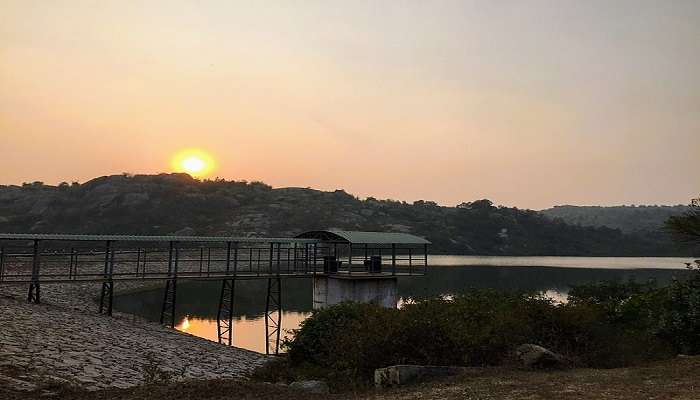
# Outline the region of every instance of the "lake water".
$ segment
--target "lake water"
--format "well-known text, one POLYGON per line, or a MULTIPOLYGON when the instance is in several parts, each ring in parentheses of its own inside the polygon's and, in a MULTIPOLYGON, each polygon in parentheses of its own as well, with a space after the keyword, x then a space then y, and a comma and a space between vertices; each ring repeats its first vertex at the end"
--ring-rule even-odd
MULTIPOLYGON (((661 284, 666 284, 676 277, 681 277, 686 274, 685 263, 692 262, 691 258, 575 257, 501 257, 445 256, 430 256, 428 274, 421 277, 399 277, 399 295, 403 298, 459 293, 470 287, 539 291, 544 292, 558 300, 564 300, 571 285, 604 280, 623 281, 630 279, 638 281, 656 280, 661 284)), ((217 341, 216 316, 221 282, 178 282, 177 329, 211 340, 217 341)), ((261 352, 265 350, 265 322, 264 318, 267 282, 263 280, 243 280, 236 283, 234 334, 233 345, 261 352)), ((312 307, 312 279, 295 278, 283 280, 283 305, 282 328, 284 332, 294 329, 310 314, 312 307)), ((118 296, 114 305, 117 310, 142 316, 155 321, 159 319, 163 293, 162 288, 118 296)))

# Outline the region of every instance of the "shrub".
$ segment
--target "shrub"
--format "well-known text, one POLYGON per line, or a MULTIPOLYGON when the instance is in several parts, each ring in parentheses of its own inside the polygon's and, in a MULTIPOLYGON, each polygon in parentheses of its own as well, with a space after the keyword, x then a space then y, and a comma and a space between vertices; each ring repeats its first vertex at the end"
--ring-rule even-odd
POLYGON ((294 374, 327 379, 332 383, 350 382, 354 385, 367 383, 372 377, 374 369, 396 364, 414 364, 484 366, 509 363, 514 348, 524 343, 535 343, 567 356, 575 365, 595 367, 616 367, 673 356, 679 353, 700 354, 700 270, 695 267, 690 279, 674 281, 669 287, 658 288, 655 283, 600 283, 576 287, 571 290, 568 304, 558 304, 538 294, 511 293, 480 289, 473 289, 449 299, 439 297, 410 301, 400 310, 383 308, 375 304, 345 303, 315 311, 283 344, 288 351, 289 365, 294 374))
POLYGON ((700 260, 696 260, 695 265, 687 267, 692 271, 690 278, 685 280, 675 280, 669 287, 664 289, 661 296, 662 306, 658 307, 654 316, 657 322, 656 330, 658 335, 671 342, 674 346, 677 352, 688 354, 700 354, 700 260))

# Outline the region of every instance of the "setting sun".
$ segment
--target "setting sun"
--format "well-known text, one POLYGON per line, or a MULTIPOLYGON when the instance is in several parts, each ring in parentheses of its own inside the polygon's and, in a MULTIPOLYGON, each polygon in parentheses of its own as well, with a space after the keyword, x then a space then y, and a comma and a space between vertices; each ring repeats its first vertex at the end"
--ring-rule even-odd
POLYGON ((213 170, 215 166, 214 160, 210 155, 203 151, 198 149, 187 149, 179 152, 173 157, 171 164, 173 169, 177 172, 184 172, 194 177, 204 177, 210 174, 213 170))

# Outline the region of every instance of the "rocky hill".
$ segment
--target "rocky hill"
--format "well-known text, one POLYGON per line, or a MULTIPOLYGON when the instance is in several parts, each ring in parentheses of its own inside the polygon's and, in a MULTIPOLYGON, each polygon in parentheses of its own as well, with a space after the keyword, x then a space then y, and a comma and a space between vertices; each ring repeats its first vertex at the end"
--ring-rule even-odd
POLYGON ((425 237, 434 243, 433 251, 441 253, 493 255, 689 255, 690 250, 679 248, 662 232, 624 233, 618 229, 570 225, 559 219, 552 219, 536 211, 494 206, 488 199, 467 202, 455 207, 445 207, 429 201, 418 201, 411 204, 392 200, 360 199, 341 190, 329 192, 300 188, 274 188, 259 182, 212 180, 198 181, 185 174, 162 174, 158 175, 120 175, 100 177, 81 184, 45 185, 39 182, 24 184, 20 186, 0 186, 0 232, 70 233, 179 234, 252 236, 292 236, 307 230, 334 228, 357 230, 408 232, 425 237))
POLYGON ((563 205, 540 211, 551 218, 559 218, 572 225, 591 226, 604 226, 619 229, 625 233, 642 232, 653 232, 664 228, 664 223, 669 217, 683 214, 689 211, 691 207, 682 205, 670 206, 614 206, 610 207, 592 206, 579 206, 563 205))

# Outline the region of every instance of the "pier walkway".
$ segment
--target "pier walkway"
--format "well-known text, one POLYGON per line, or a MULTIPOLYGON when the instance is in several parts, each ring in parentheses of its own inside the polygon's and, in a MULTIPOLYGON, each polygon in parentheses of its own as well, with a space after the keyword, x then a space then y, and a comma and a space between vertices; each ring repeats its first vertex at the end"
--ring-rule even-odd
POLYGON ((268 285, 266 296, 266 334, 268 338, 268 352, 278 352, 282 304, 282 280, 289 278, 307 278, 332 275, 362 278, 424 275, 428 264, 428 241, 409 234, 392 233, 330 231, 314 231, 292 238, 101 235, 37 234, 0 234, 0 285, 27 285, 27 301, 34 303, 41 303, 41 286, 47 284, 64 284, 92 282, 101 283, 99 313, 112 315, 114 285, 124 281, 161 281, 165 284, 160 322, 174 328, 178 280, 214 280, 222 282, 217 320, 219 331, 219 342, 231 344, 235 287, 235 281, 243 279, 267 279, 268 285))

